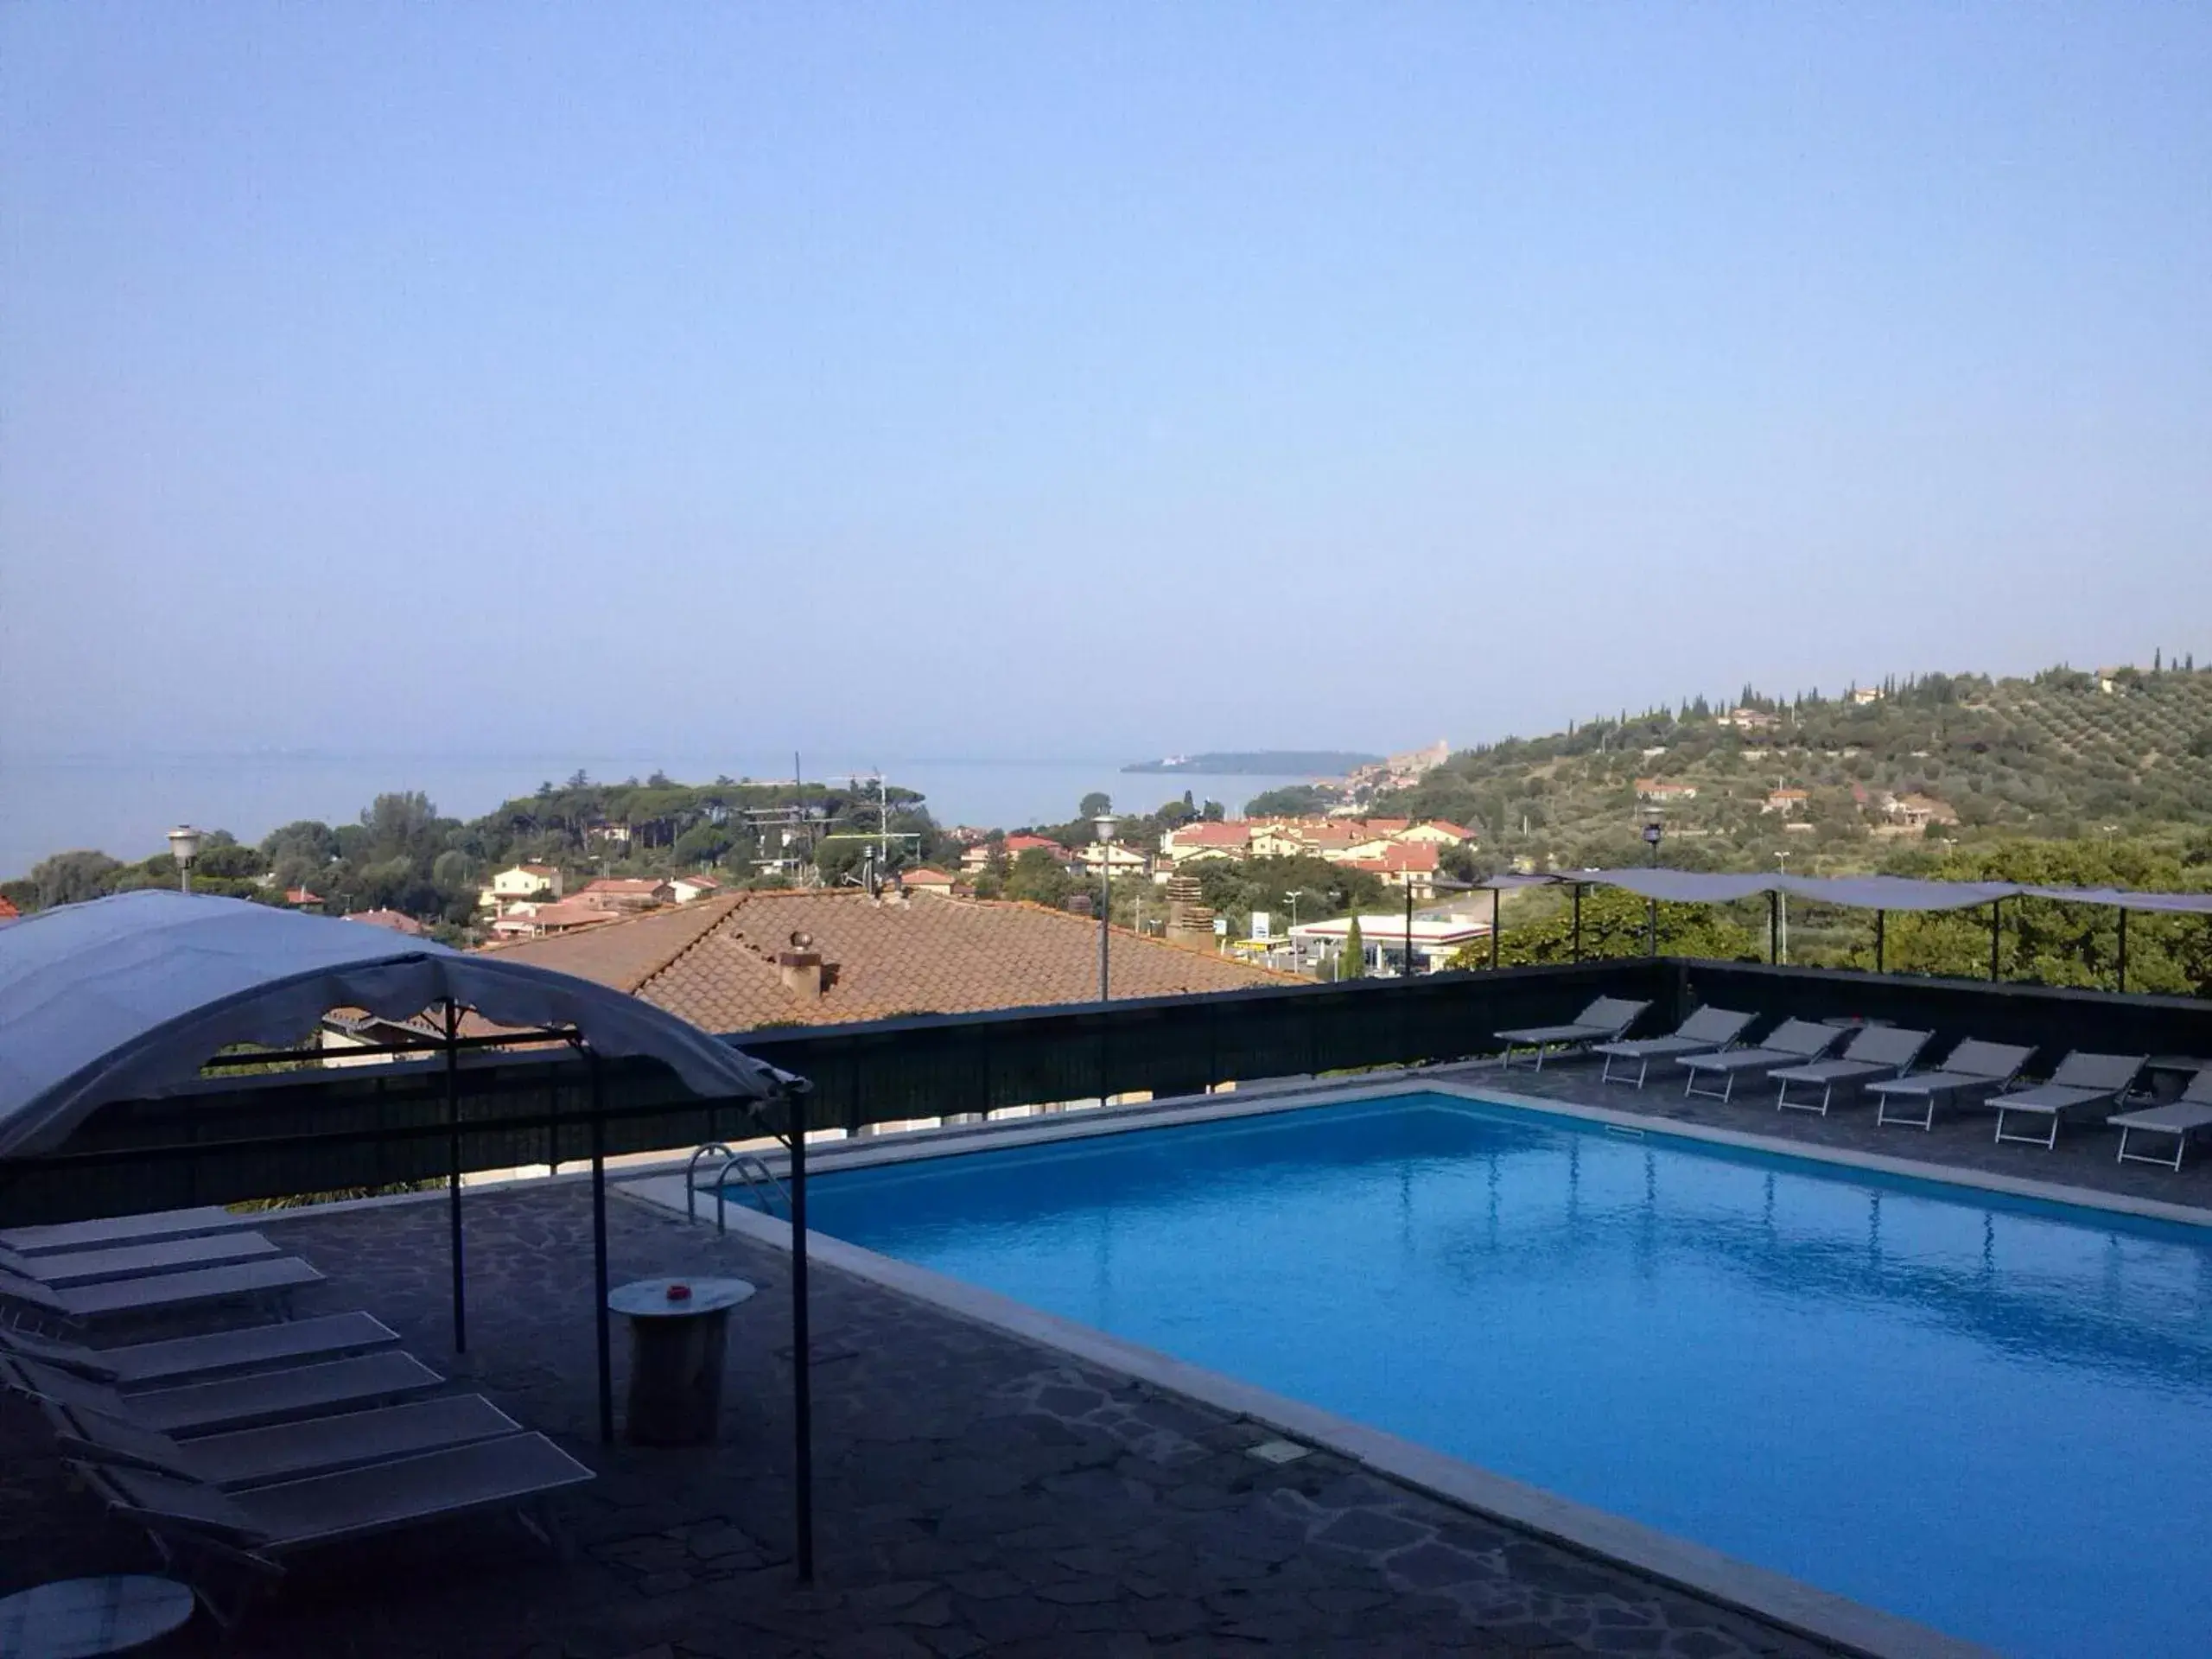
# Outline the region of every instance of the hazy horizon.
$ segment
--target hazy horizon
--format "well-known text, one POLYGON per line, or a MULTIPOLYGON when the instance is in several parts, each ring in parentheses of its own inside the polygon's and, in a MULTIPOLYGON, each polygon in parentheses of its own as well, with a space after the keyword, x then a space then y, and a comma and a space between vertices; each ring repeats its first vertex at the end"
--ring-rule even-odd
POLYGON ((20 4, 0 11, 0 756, 713 752, 1139 758, 1172 750, 1463 746, 1754 683, 1779 695, 1929 670, 2016 672, 2212 650, 2212 15, 2193 9, 1055 7, 834 10, 20 4))

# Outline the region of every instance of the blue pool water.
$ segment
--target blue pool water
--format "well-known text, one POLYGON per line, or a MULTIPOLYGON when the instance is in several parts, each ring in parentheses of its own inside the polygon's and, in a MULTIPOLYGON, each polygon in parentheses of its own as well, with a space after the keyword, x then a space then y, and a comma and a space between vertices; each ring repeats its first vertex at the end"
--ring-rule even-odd
POLYGON ((2022 1656, 2206 1655, 2212 1641, 2212 1242, 2191 1230, 1831 1170, 1428 1094, 827 1175, 812 1185, 812 1224, 824 1232, 972 1282, 1956 1634, 2022 1656))

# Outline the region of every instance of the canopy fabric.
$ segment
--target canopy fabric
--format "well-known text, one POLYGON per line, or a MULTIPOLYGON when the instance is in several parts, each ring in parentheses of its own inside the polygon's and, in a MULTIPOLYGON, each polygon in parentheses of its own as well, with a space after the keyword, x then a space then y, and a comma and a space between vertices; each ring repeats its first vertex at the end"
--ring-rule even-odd
POLYGON ((1878 875, 1818 877, 1689 872, 1655 868, 1561 872, 1549 879, 1562 883, 1613 887, 1668 902, 1725 903, 1775 893, 1845 907, 1905 911, 1936 911, 1984 906, 2005 899, 2022 896, 2167 913, 2212 915, 2212 893, 2145 893, 2120 889, 2056 887, 1993 881, 1934 880, 1878 875))
POLYGON ((574 1028, 600 1054, 659 1059, 702 1097, 762 1099, 796 1081, 650 1003, 583 979, 394 934, 380 928, 219 898, 143 890, 36 913, 0 931, 0 1158, 54 1150, 98 1106, 173 1090, 196 1078, 207 1058, 229 1044, 291 1045, 332 1007, 353 1007, 396 1020, 451 1000, 504 1027, 574 1028))

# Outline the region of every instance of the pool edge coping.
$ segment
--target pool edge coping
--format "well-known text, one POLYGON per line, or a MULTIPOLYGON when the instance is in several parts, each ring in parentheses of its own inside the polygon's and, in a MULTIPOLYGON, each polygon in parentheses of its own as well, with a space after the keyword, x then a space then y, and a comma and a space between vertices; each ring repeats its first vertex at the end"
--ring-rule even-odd
MULTIPOLYGON (((1437 1092, 1467 1100, 1773 1155, 1941 1185, 1961 1186, 2076 1209, 2094 1210, 2212 1230, 2212 1209, 1878 1153, 1810 1143, 1618 1109, 1529 1095, 1465 1079, 1465 1066, 1453 1066, 1450 1076, 1411 1070, 1365 1079, 1327 1080, 1134 1104, 818 1143, 809 1138, 810 1173, 821 1173, 1159 1128, 1176 1127, 1384 1098, 1409 1092, 1437 1092)), ((772 1170, 787 1173, 788 1154, 778 1148, 764 1155, 772 1170)), ((1484 1071, 1509 1076, 1504 1067, 1484 1065, 1484 1071)))
MULTIPOLYGON (((1630 1519, 1485 1469, 1472 1463, 973 1284, 809 1230, 809 1258, 960 1318, 1042 1346, 1330 1451, 1389 1480, 1789 1631, 1870 1659, 1996 1659, 1991 1649, 1630 1519)), ((986 1133, 958 1135, 928 1147, 870 1147, 873 1156, 832 1156, 823 1162, 839 1168, 861 1167, 1029 1144, 1434 1091, 1486 1103, 1551 1112, 1560 1103, 1517 1095, 1498 1103, 1493 1092, 1442 1078, 1403 1077, 1373 1084, 1270 1092, 1263 1100, 1132 1112, 1065 1124, 1026 1118, 986 1133)), ((615 1192, 653 1209, 687 1217, 688 1176, 665 1173, 615 1184, 615 1192)), ((750 1241, 789 1252, 791 1226, 741 1205, 728 1209, 727 1224, 750 1241)), ((1584 1107, 1562 1115, 1643 1129, 1657 1120, 1584 1107)), ((1725 1130, 1687 1137, 1775 1151, 1787 1145, 1725 1130)), ((1932 1167, 1862 1154, 1874 1169, 1896 1162, 1912 1173, 1932 1167)))

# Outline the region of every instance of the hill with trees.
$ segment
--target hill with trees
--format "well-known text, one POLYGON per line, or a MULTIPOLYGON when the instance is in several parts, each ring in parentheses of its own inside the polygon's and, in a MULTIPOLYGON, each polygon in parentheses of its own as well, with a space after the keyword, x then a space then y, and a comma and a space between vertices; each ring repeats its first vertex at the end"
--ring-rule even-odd
MULTIPOLYGON (((824 785, 758 784, 722 779, 706 785, 681 785, 659 774, 617 785, 597 784, 580 772, 470 822, 443 817, 420 791, 381 794, 349 824, 298 820, 249 845, 220 829, 207 833, 192 875, 194 891, 285 904, 289 892, 313 894, 313 906, 337 915, 385 907, 457 929, 472 919, 480 887, 496 870, 523 861, 559 868, 573 885, 599 876, 646 876, 710 868, 734 883, 779 884, 794 858, 802 858, 832 882, 846 878, 864 859, 872 836, 887 828, 907 858, 940 856, 947 844, 918 792, 893 785, 858 790, 824 785)), ((95 850, 74 850, 48 857, 20 880, 0 882, 0 891, 25 912, 136 888, 176 886, 180 872, 168 852, 131 865, 95 850)))
POLYGON ((1551 736, 1508 740, 1457 753, 1414 786, 1382 798, 1375 810, 1451 818, 1472 829, 1491 859, 1541 870, 1643 861, 1642 821, 1655 808, 1662 819, 1667 862, 1697 868, 1773 868, 1778 854, 1796 870, 1879 868, 1900 841, 1928 833, 1966 843, 1989 836, 2177 838, 2212 821, 2212 669, 2167 664, 2161 654, 2149 669, 2121 668, 2094 675, 2060 666, 2024 679, 1934 673, 1827 697, 1814 692, 1783 700, 1746 687, 1733 705, 1714 709, 1705 699, 1577 723, 1551 736), (1777 803, 1773 791, 1803 792, 1777 803))

